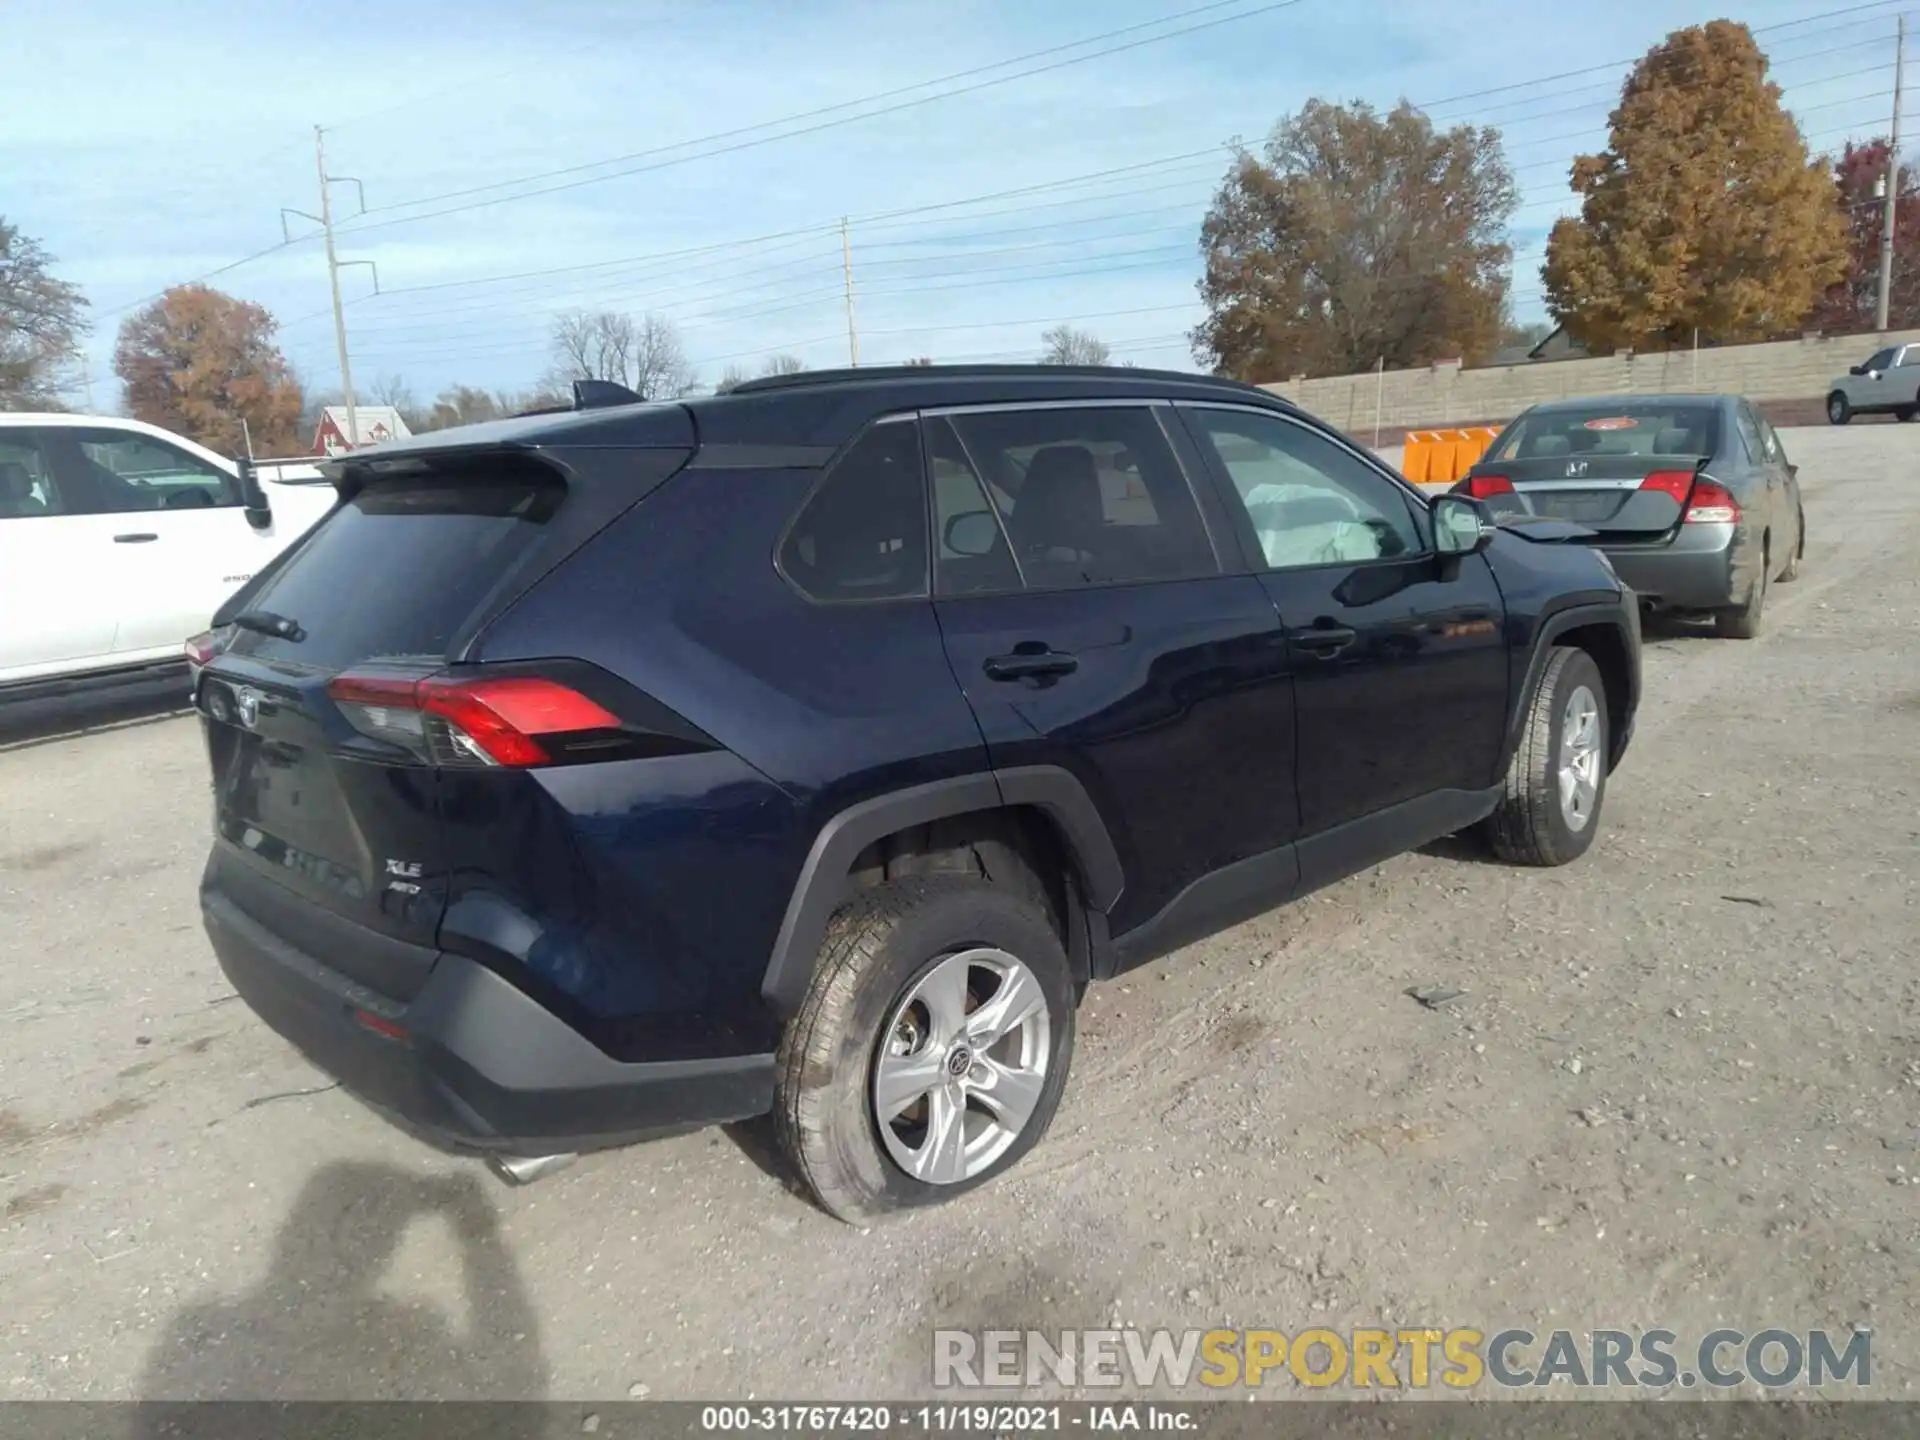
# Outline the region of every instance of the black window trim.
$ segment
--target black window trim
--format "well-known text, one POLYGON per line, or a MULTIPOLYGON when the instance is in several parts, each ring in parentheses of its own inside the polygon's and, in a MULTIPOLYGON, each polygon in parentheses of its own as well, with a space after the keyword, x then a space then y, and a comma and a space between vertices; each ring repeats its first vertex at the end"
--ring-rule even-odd
MULTIPOLYGON (((1176 402, 1165 397, 1132 395, 1121 397, 970 402, 927 407, 914 412, 919 420, 974 414, 991 414, 1074 409, 1146 409, 1153 413, 1158 429, 1197 513, 1215 567, 1210 574, 1097 581, 1079 585, 1034 587, 1026 584, 1024 568, 1015 562, 1023 587, 1016 591, 981 592, 943 597, 952 601, 998 598, 1010 594, 1057 594, 1170 584, 1190 583, 1240 573, 1237 569, 1239 539, 1220 533, 1221 517, 1216 516, 1207 491, 1214 484, 1199 453, 1189 453, 1190 443, 1174 413, 1176 402)), ((958 425, 953 428, 1005 533, 1004 521, 991 494, 991 485, 979 468, 958 425)), ((930 468, 923 465, 930 526, 935 509, 930 468)), ((937 555, 930 552, 930 569, 937 570, 937 555)), ((936 574, 935 595, 939 598, 936 574)))
POLYGON ((913 424, 916 451, 920 457, 923 514, 929 537, 933 525, 931 479, 926 463, 925 442, 918 412, 912 410, 878 415, 863 425, 832 454, 783 525, 776 538, 771 558, 775 573, 804 603, 823 608, 864 607, 904 604, 929 603, 933 599, 935 555, 929 548, 919 593, 867 598, 825 598, 812 594, 786 571, 781 558, 796 526, 822 488, 830 483, 843 461, 874 431, 889 424, 913 424))
POLYGON ((959 427, 951 424, 947 416, 936 411, 924 410, 916 412, 922 451, 922 463, 928 498, 929 555, 934 599, 943 598, 940 582, 940 547, 945 541, 940 532, 938 496, 933 474, 928 421, 945 421, 959 447, 1005 543, 1015 571, 1017 586, 1012 590, 966 592, 944 597, 952 599, 994 595, 1035 593, 1027 582, 1024 568, 1006 526, 1006 519, 993 495, 993 488, 983 476, 978 462, 959 427))
POLYGON ((1312 565, 1268 566, 1236 486, 1199 433, 1192 439, 1229 515, 1243 555, 1244 574, 1289 574, 1328 569, 1362 569, 1436 558, 1431 518, 1433 499, 1380 460, 1338 432, 1278 408, 1204 400, 1182 400, 1174 403, 1177 411, 1199 410, 1218 410, 1252 414, 1284 423, 1334 444, 1393 487, 1406 505, 1421 550, 1410 554, 1364 560, 1332 561, 1312 565))

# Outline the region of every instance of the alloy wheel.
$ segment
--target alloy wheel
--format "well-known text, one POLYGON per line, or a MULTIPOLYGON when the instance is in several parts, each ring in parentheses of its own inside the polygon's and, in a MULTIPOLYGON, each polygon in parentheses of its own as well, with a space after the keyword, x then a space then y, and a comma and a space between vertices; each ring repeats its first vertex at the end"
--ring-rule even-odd
POLYGON ((1585 684, 1574 688, 1565 702, 1561 719, 1557 777, 1562 816, 1569 829, 1575 832, 1583 831, 1594 815, 1601 775, 1601 724, 1598 704, 1592 691, 1585 684))
POLYGON ((1052 1025, 1043 988, 1027 966, 1006 951, 981 946, 945 956, 906 991, 886 1023, 874 1062, 870 1089, 875 1122, 888 1155, 910 1176, 933 1185, 957 1184, 985 1171, 1019 1139, 1038 1107, 1052 1054, 1052 1025))

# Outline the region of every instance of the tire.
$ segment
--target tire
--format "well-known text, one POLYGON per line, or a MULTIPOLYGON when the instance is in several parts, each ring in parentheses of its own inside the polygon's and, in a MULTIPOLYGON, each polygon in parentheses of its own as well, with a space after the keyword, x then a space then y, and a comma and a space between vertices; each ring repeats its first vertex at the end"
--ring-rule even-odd
POLYGON ((1802 573, 1806 535, 1803 507, 1797 514, 1796 544, 1785 566, 1777 577, 1778 583, 1790 583, 1800 578, 1802 573))
POLYGON ((897 879, 865 892, 834 916, 807 996, 786 1030, 778 1053, 775 1129, 785 1155, 823 1209, 848 1223, 865 1224, 895 1212, 950 1200, 987 1183, 1015 1164, 1043 1136, 1064 1091, 1073 1050, 1075 994, 1069 962, 1044 908, 1031 896, 975 877, 927 875, 897 879), (1026 977, 1013 994, 1038 993, 1040 1015, 974 1055, 963 1028, 988 1011, 1002 991, 991 985, 998 959, 955 960, 968 952, 1014 962, 1026 977), (924 1074, 940 1077, 884 1129, 876 1107, 876 1082, 889 1058, 908 1081, 921 1072, 910 1063, 916 1054, 929 1060, 924 1074), (935 1144, 937 1116, 959 1116, 961 1147, 935 1144), (1005 1122, 996 1092, 1032 1104, 1016 1130, 1005 1122), (963 990, 936 980, 926 994, 958 1000, 958 1010, 919 998, 931 976, 953 977, 957 969, 967 983, 963 990), (906 1157, 916 1152, 931 1179, 908 1172, 906 1157), (956 1026, 939 1022, 940 1012, 959 1016, 960 1038, 948 1043, 956 1026), (973 1067, 962 1081, 950 1067, 970 1059, 973 1067), (1025 1078, 1017 1091, 1003 1085, 1009 1073, 1025 1078))
POLYGON ((1605 682, 1594 659, 1584 650, 1556 646, 1548 657, 1529 705, 1519 742, 1505 778, 1501 799, 1485 824, 1485 834, 1497 857, 1510 863, 1541 867, 1565 865, 1587 852, 1598 829, 1605 794, 1609 729, 1605 682), (1591 787, 1584 806, 1576 807, 1563 800, 1562 765, 1576 753, 1593 758, 1586 768, 1591 787), (1566 747, 1569 718, 1588 709, 1577 702, 1583 691, 1592 712, 1584 739, 1566 747))
POLYGON ((1769 587, 1769 573, 1771 569, 1770 552, 1763 549, 1762 562, 1745 604, 1721 609, 1715 612, 1716 633, 1724 638, 1741 639, 1756 639, 1763 629, 1765 604, 1769 587))
POLYGON ((1915 406, 1909 405, 1898 407, 1895 412, 1897 419, 1901 422, 1912 422, 1920 412, 1915 406))
POLYGON ((1826 406, 1829 423, 1836 426, 1845 426, 1852 417, 1853 411, 1849 401, 1843 393, 1837 391, 1830 394, 1827 398, 1826 406))

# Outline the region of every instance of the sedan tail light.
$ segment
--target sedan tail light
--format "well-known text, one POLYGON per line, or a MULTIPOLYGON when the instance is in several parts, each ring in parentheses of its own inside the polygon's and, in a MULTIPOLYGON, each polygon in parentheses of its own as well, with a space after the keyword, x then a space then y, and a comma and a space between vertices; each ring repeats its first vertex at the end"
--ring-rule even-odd
POLYGON ((1513 484, 1509 478, 1498 474, 1479 474, 1469 476, 1466 481, 1465 492, 1472 498, 1484 500, 1497 495, 1515 493, 1513 484))
POLYGON ((1738 523, 1741 511, 1732 493, 1716 482, 1703 477, 1696 480, 1684 519, 1688 523, 1738 523))
POLYGON ((1640 491, 1655 491, 1667 494, 1684 507, 1695 483, 1695 473, 1690 470, 1658 471, 1648 474, 1638 487, 1640 491))
POLYGON ((582 742, 618 737, 623 727, 619 718, 593 700, 556 681, 527 676, 463 679, 359 675, 348 673, 329 681, 328 693, 349 723, 363 734, 405 747, 421 760, 434 765, 525 768, 555 763, 582 742))

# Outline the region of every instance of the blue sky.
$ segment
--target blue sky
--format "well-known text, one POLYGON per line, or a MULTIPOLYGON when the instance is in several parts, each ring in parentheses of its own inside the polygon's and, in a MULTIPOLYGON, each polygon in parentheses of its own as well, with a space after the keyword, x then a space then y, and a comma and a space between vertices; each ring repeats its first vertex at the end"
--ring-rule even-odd
MULTIPOLYGON (((1517 313, 1540 318, 1538 259, 1547 229, 1565 209, 1567 161, 1599 145, 1622 68, 1441 105, 1447 99, 1636 56, 1672 28, 1724 14, 1767 28, 1841 9, 1849 0, 1753 0, 1721 10, 1679 0, 1619 0, 1600 6, 1460 0, 1143 0, 1018 5, 1008 0, 631 0, 550 0, 537 7, 486 0, 349 0, 319 8, 266 0, 159 7, 130 0, 10 0, 0 21, 11 56, 0 118, 0 214, 43 241, 92 301, 98 318, 88 357, 97 407, 112 409, 111 341, 125 307, 278 243, 281 206, 317 210, 312 126, 326 125, 329 170, 365 183, 366 217, 351 185, 336 185, 341 258, 376 262, 382 295, 362 268, 345 273, 356 388, 398 374, 425 400, 450 382, 522 388, 547 368, 550 317, 568 306, 658 312, 674 320, 705 379, 781 350, 820 366, 847 360, 838 218, 848 215, 862 360, 1031 358, 1048 323, 1070 319, 1140 364, 1191 366, 1184 332, 1198 320, 1196 231, 1234 137, 1254 141, 1309 97, 1430 104, 1437 121, 1501 124, 1524 200, 1515 224, 1517 313), (982 67, 1103 35, 1113 37, 996 70, 982 67)), ((1816 150, 1885 130, 1895 2, 1760 35, 1816 150)), ((321 245, 302 239, 209 280, 273 310, 286 352, 311 386, 338 384, 321 245)))

